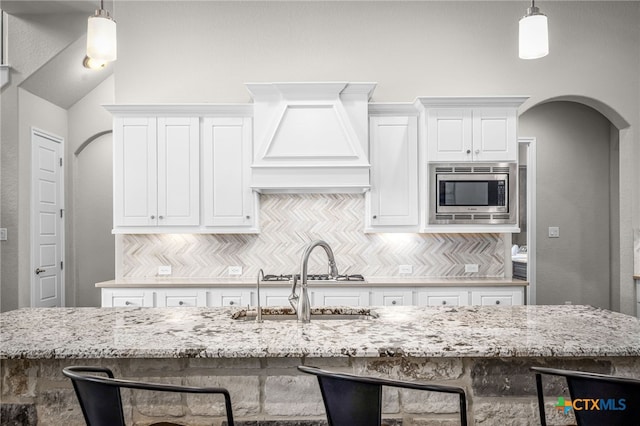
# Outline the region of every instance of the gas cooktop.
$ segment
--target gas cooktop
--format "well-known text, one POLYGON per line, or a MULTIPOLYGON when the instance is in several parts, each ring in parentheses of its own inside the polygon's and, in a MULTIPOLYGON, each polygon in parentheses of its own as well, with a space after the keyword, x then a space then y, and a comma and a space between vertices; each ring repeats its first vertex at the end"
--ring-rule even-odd
MULTIPOLYGON (((330 277, 329 274, 308 274, 307 277, 308 281, 365 281, 364 277, 359 274, 338 275, 337 277, 330 277)), ((282 274, 278 275, 268 274, 264 276, 263 281, 293 281, 293 274, 282 274)), ((300 279, 300 274, 295 274, 298 279, 300 279)))

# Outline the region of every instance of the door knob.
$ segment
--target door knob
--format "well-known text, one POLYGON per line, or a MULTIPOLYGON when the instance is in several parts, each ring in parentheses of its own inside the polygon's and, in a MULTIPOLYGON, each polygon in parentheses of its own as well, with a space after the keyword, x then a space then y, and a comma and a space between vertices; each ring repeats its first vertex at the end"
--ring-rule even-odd
POLYGON ((47 270, 38 267, 38 268, 35 269, 35 274, 38 275, 41 273, 46 271, 47 270))

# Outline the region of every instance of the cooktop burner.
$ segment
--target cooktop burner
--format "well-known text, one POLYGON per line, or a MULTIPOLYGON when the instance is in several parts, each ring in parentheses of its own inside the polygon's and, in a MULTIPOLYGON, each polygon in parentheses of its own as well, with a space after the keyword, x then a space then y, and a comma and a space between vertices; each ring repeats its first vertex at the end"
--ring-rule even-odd
MULTIPOLYGON (((309 282, 310 281, 364 281, 364 277, 359 274, 343 274, 333 278, 328 275, 330 274, 308 274, 307 278, 309 282)), ((289 274, 283 274, 277 275, 269 274, 265 275, 263 281, 290 281, 293 279, 293 275, 289 274)), ((296 274, 298 278, 299 280, 299 274, 296 274)))

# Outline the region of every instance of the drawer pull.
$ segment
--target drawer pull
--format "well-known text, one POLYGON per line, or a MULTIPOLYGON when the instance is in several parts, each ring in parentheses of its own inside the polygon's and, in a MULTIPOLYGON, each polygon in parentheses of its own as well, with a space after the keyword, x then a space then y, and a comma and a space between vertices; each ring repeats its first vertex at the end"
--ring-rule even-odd
POLYGON ((181 306, 185 304, 184 303, 183 301, 179 301, 179 303, 177 303, 181 306))
POLYGON ((496 300, 495 304, 496 303, 498 306, 500 304, 500 300, 496 300))
POLYGON ((133 304, 129 301, 126 301, 125 304, 127 306, 131 305, 133 304))
POLYGON ((443 300, 442 303, 442 305, 446 305, 447 304, 446 300, 443 300))
POLYGON ((391 305, 396 305, 397 303, 396 299, 395 301, 394 299, 391 303, 393 304, 391 305))
POLYGON ((234 305, 234 301, 230 301, 229 304, 230 305, 234 305))

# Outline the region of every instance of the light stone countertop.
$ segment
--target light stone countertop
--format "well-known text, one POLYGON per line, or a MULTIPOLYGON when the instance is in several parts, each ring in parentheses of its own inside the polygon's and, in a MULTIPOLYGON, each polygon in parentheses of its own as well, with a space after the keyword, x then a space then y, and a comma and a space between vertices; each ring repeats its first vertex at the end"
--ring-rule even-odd
POLYGON ((572 305, 541 305, 543 306, 373 307, 380 317, 372 320, 314 320, 306 325, 293 321, 266 321, 260 324, 250 321, 232 320, 231 316, 239 308, 25 308, 0 314, 0 358, 24 358, 37 359, 60 358, 243 358, 266 357, 381 357, 390 356, 437 357, 591 357, 640 356, 640 320, 634 317, 588 306, 572 305))
MULTIPOLYGON (((447 287, 502 286, 527 286, 528 282, 523 280, 507 278, 440 278, 418 277, 366 277, 366 281, 309 281, 309 286, 363 287, 404 286, 447 287)), ((157 288, 170 287, 213 287, 217 286, 224 287, 256 287, 256 279, 240 278, 195 278, 160 277, 156 278, 125 278, 101 282, 94 284, 99 288, 130 288, 153 287, 157 288)), ((291 287, 291 283, 287 281, 262 281, 260 287, 291 287)))

